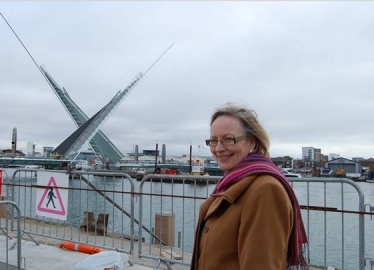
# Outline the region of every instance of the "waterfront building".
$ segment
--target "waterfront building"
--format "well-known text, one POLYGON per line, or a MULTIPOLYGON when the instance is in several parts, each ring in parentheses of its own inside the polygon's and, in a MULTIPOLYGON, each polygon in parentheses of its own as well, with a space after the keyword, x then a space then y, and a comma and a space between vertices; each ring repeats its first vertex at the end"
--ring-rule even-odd
POLYGON ((283 156, 285 157, 277 157, 271 158, 275 165, 276 165, 281 168, 290 168, 294 169, 294 161, 292 157, 288 156, 283 156))
POLYGON ((27 157, 33 157, 35 152, 35 144, 32 142, 27 142, 27 149, 26 153, 27 157))
POLYGON ((88 150, 83 150, 77 155, 76 160, 82 160, 91 161, 93 159, 97 158, 96 154, 95 153, 92 149, 86 149, 88 150))
POLYGON ((313 175, 318 175, 318 173, 320 169, 324 165, 325 161, 327 161, 325 156, 322 153, 320 148, 308 147, 302 147, 302 159, 304 162, 306 171, 307 170, 311 170, 313 171, 313 175))
POLYGON ((374 181, 374 158, 371 158, 367 159, 363 159, 358 162, 362 165, 362 168, 364 172, 368 179, 373 179, 374 181))
POLYGON ((321 158, 321 149, 312 147, 302 147, 302 159, 306 160, 310 160, 319 161, 321 158))
POLYGON ((3 157, 25 157, 25 154, 20 150, 16 150, 14 154, 13 149, 2 149, 4 150, 0 150, 0 156, 3 157))
POLYGON ((51 155, 53 148, 53 147, 44 146, 43 149, 43 157, 45 158, 49 158, 51 155))
POLYGON ((362 171, 362 166, 360 162, 340 157, 336 159, 326 162, 324 167, 329 169, 333 171, 333 176, 340 177, 346 177, 350 178, 353 177, 357 177, 357 178, 361 177, 362 171))

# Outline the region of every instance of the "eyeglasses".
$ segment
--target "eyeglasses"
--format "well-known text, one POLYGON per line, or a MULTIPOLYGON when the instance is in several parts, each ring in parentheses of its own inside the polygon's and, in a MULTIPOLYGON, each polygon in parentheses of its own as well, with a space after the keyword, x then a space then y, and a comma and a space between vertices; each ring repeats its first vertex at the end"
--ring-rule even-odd
POLYGON ((241 135, 243 136, 233 137, 229 137, 218 140, 219 139, 207 139, 206 141, 206 145, 212 147, 214 147, 218 145, 218 141, 219 142, 224 146, 233 145, 244 139, 248 137, 247 135, 241 135))

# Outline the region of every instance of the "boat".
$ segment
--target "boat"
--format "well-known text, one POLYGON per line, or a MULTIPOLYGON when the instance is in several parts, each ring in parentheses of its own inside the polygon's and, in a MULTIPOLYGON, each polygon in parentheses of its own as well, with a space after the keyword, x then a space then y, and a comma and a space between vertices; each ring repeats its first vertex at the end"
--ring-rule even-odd
POLYGON ((87 160, 78 160, 74 162, 73 163, 73 168, 77 170, 87 170, 91 169, 91 165, 89 164, 87 160))
POLYGON ((192 161, 192 166, 191 175, 204 175, 205 173, 205 164, 204 160, 201 160, 195 159, 193 160, 192 161))
POLYGON ((302 178, 301 174, 296 173, 292 172, 291 171, 287 169, 281 168, 282 173, 288 178, 302 178))
POLYGON ((25 167, 23 168, 28 169, 37 169, 42 168, 38 165, 25 165, 25 167))
MULTIPOLYGON (((195 184, 199 185, 204 184, 215 184, 219 181, 217 179, 211 178, 204 179, 198 178, 181 178, 180 176, 192 176, 190 175, 197 176, 210 176, 207 174, 205 174, 200 171, 200 165, 199 168, 196 168, 196 173, 191 173, 180 172, 178 169, 174 168, 164 168, 158 167, 150 174, 159 175, 175 176, 177 175, 179 176, 178 178, 168 177, 163 177, 149 178, 145 181, 157 183, 162 182, 162 183, 183 184, 195 184)), ((137 179, 139 181, 140 181, 144 178, 137 179)))
MULTIPOLYGON (((179 178, 181 177, 175 178, 168 178, 164 177, 162 178, 156 177, 158 178, 149 178, 146 180, 147 182, 160 183, 180 184, 204 185, 209 184, 217 184, 218 180, 213 178, 208 178, 204 179, 198 178, 179 178)), ((186 174, 186 176, 191 176, 188 174, 186 174)))
POLYGON ((143 179, 147 174, 146 170, 138 169, 134 169, 136 170, 132 170, 130 174, 131 177, 134 178, 139 181, 143 179))
POLYGON ((332 177, 333 175, 333 170, 332 170, 329 168, 321 168, 320 172, 320 176, 323 177, 332 177))

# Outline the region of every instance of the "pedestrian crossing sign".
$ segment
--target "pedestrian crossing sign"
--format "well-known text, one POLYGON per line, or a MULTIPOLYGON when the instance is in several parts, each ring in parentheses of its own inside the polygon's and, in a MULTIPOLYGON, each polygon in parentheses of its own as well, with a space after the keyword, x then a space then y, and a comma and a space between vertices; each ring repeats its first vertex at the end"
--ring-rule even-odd
POLYGON ((62 220, 67 220, 67 214, 68 192, 69 180, 67 172, 45 171, 37 171, 37 185, 38 187, 36 193, 36 214, 42 216, 54 218, 62 220))

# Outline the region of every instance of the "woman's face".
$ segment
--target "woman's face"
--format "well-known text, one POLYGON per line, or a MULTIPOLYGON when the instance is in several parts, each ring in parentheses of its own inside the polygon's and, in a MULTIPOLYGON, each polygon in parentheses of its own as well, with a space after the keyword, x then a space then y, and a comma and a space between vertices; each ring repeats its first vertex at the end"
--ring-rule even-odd
MULTIPOLYGON (((224 145, 220 142, 215 146, 210 146, 211 153, 221 169, 225 171, 231 171, 242 159, 248 155, 252 146, 252 141, 248 138, 244 138, 246 139, 241 140, 234 144, 224 145)), ((240 120, 236 118, 231 116, 224 115, 218 117, 211 125, 211 139, 221 140, 225 138, 234 138, 245 135, 245 133, 241 125, 240 120)))

